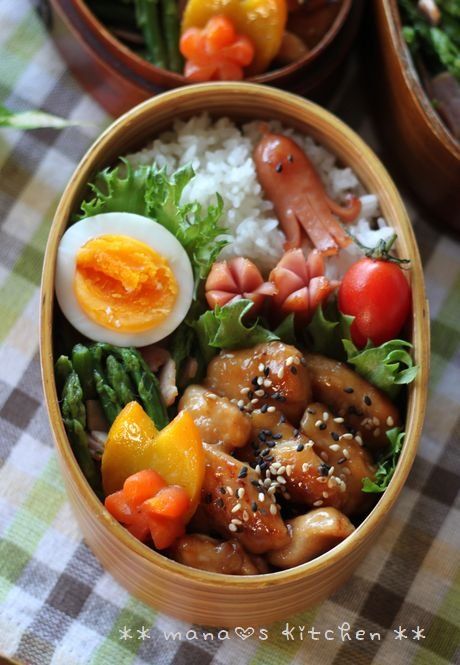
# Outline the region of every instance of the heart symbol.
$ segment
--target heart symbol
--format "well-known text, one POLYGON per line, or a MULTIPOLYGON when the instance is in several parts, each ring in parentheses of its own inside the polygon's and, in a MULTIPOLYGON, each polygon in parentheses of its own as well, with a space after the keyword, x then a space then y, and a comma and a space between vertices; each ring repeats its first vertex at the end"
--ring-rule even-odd
POLYGON ((239 638, 240 636, 240 639, 245 640, 253 635, 255 631, 256 630, 252 627, 245 628, 241 627, 236 627, 235 626, 234 631, 239 638))

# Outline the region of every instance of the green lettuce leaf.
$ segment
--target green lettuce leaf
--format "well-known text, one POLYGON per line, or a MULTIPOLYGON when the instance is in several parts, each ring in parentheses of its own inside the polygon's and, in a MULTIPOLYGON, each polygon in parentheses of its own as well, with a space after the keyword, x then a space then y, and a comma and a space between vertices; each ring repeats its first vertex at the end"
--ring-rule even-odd
POLYGON ((412 357, 407 350, 412 348, 412 344, 404 340, 395 339, 384 343, 378 347, 368 346, 359 351, 351 340, 342 340, 347 356, 346 360, 349 364, 353 365, 356 371, 371 383, 385 392, 393 399, 398 395, 401 385, 411 383, 415 378, 419 368, 414 365, 412 357))
POLYGON ((32 110, 21 112, 13 112, 0 104, 0 127, 5 127, 26 130, 45 128, 61 129, 71 126, 82 125, 83 123, 63 118, 40 111, 32 110))
POLYGON ((274 334, 282 341, 286 344, 297 345, 297 339, 295 331, 294 316, 292 312, 282 321, 274 331, 274 334))
POLYGON ((192 324, 197 334, 199 345, 206 362, 207 362, 222 348, 234 349, 251 347, 259 343, 272 341, 280 339, 278 335, 259 324, 257 320, 249 327, 243 320, 253 306, 252 300, 241 299, 222 307, 216 306, 215 310, 209 310, 202 314, 197 321, 192 324))
POLYGON ((368 493, 382 493, 387 488, 396 468, 400 453, 403 445, 405 434, 401 429, 396 427, 391 429, 386 432, 390 444, 388 450, 380 459, 374 481, 367 477, 362 480, 362 491, 368 493))
POLYGON ((142 165, 134 167, 122 157, 124 174, 119 167, 107 168, 100 172, 89 186, 93 194, 92 198, 82 203, 79 219, 107 212, 131 212, 152 218, 172 233, 184 247, 190 259, 194 272, 196 297, 200 282, 205 279, 213 263, 222 249, 229 242, 225 236, 226 230, 219 225, 223 209, 223 199, 216 193, 217 203, 204 210, 197 202, 181 205, 180 200, 185 187, 195 175, 191 165, 183 166, 169 176, 164 168, 160 169, 155 165, 142 165))
POLYGON ((322 354, 340 360, 345 360, 346 356, 342 340, 351 340, 350 329, 354 316, 344 315, 338 310, 336 301, 332 301, 324 309, 321 305, 317 308, 311 321, 306 329, 306 340, 310 349, 314 352, 322 354))

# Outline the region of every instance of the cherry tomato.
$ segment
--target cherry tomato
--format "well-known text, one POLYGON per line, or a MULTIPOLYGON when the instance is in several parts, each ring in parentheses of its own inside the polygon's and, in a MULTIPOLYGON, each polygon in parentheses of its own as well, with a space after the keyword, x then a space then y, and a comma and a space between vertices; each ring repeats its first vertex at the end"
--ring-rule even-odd
POLYGON ((362 258, 350 267, 344 276, 338 294, 338 302, 340 311, 344 314, 353 315, 355 318, 351 327, 351 336, 356 346, 362 348, 370 338, 374 345, 379 345, 394 338, 398 335, 407 319, 411 308, 411 291, 410 286, 402 270, 397 263, 393 263, 386 260, 369 258, 362 258))

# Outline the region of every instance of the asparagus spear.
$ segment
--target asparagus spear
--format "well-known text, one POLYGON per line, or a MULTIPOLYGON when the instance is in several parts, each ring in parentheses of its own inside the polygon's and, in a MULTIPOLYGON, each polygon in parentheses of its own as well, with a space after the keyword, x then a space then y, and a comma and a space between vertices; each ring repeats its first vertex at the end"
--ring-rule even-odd
POLYGON ((109 355, 106 360, 107 374, 108 381, 115 392, 121 405, 124 406, 135 399, 132 391, 129 377, 122 365, 117 360, 113 355, 109 355))
POLYGON ((101 372, 94 368, 93 372, 96 390, 98 394, 101 406, 106 418, 110 425, 112 424, 122 408, 122 407, 118 400, 117 395, 112 387, 107 384, 101 372))
POLYGON ((179 20, 178 5, 175 0, 161 0, 162 4, 162 25, 165 38, 166 51, 168 60, 168 67, 171 71, 178 72, 182 72, 183 66, 183 60, 179 50, 179 20))
POLYGON ((69 356, 61 355, 58 359, 55 364, 55 374, 56 382, 58 393, 61 393, 65 384, 66 380, 73 370, 72 364, 68 357, 69 356))
POLYGON ((74 369, 77 373, 82 387, 83 393, 85 399, 94 399, 97 395, 94 383, 93 368, 93 362, 90 350, 83 344, 80 343, 75 345, 72 351, 72 364, 74 369))
POLYGON ((66 379, 62 393, 62 410, 64 423, 73 452, 82 471, 91 486, 98 495, 101 496, 101 488, 99 475, 95 463, 91 456, 88 446, 87 435, 85 431, 86 419, 86 412, 83 400, 83 391, 77 374, 72 368, 66 379))
POLYGON ((148 58, 151 62, 159 67, 167 68, 167 59, 163 41, 159 15, 159 0, 136 0, 136 17, 139 28, 142 30, 146 44, 148 53, 148 58))

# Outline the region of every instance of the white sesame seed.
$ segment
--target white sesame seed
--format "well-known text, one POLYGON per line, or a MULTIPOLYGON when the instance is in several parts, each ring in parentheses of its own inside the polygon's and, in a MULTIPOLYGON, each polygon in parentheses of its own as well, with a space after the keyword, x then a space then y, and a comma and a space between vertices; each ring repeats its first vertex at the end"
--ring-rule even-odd
POLYGON ((329 468, 328 475, 331 476, 332 476, 332 475, 334 471, 334 466, 332 466, 329 468))
POLYGON ((302 470, 305 474, 307 472, 309 468, 309 464, 308 463, 304 463, 302 466, 302 470))
POLYGON ((260 502, 264 502, 265 498, 265 494, 262 492, 261 491, 258 495, 258 499, 260 502))
POLYGON ((291 356, 287 358, 286 362, 286 366, 288 367, 292 365, 294 361, 294 358, 295 357, 291 356))
POLYGON ((292 465, 287 465, 286 468, 286 474, 289 478, 291 476, 292 472, 292 465))
POLYGON ((274 469, 278 469, 281 465, 281 463, 277 461, 276 461, 270 466, 274 468, 274 469))
POLYGON ((329 445, 329 449, 333 451, 333 452, 337 452, 340 448, 340 445, 336 443, 329 445))
POLYGON ((242 508, 241 503, 237 503, 231 510, 231 513, 235 513, 239 511, 242 508))
POLYGON ((226 489, 229 495, 232 496, 233 496, 234 493, 232 488, 229 486, 227 486, 226 489))
POLYGON ((260 475, 261 473, 260 465, 256 465, 255 470, 256 474, 260 475))
POLYGON ((322 495, 324 498, 328 498, 329 495, 327 491, 324 491, 322 494, 322 495))
POLYGON ((215 400, 217 399, 217 395, 213 393, 209 392, 205 394, 207 399, 215 400))
POLYGON ((239 488, 237 491, 237 497, 240 499, 244 496, 245 492, 245 488, 239 488))
POLYGON ((273 495, 276 491, 278 487, 278 485, 276 482, 269 487, 267 491, 269 495, 273 495))
POLYGON ((380 419, 374 416, 372 419, 372 422, 378 427, 380 424, 380 419))
POLYGON ((267 412, 272 413, 276 411, 276 410, 275 406, 270 406, 267 408, 267 412))
POLYGON ((355 441, 361 446, 363 445, 363 441, 360 435, 356 435, 355 437, 355 441))
POLYGON ((261 410, 259 409, 255 409, 251 412, 256 415, 257 415, 261 414, 261 410))
POLYGON ((315 427, 319 428, 323 423, 322 420, 317 420, 315 423, 315 427))
POLYGON ((275 504, 273 502, 270 506, 270 512, 272 515, 276 515, 277 513, 277 508, 275 504))
POLYGON ((272 386, 272 381, 269 379, 265 379, 263 382, 263 386, 267 388, 272 386))
POLYGON ((278 371, 277 375, 279 379, 283 379, 284 375, 284 367, 281 367, 278 371))
POLYGON ((260 363, 258 366, 258 370, 259 372, 263 372, 265 368, 265 367, 263 363, 260 363))
POLYGON ((347 459, 350 459, 350 453, 348 449, 347 448, 343 448, 342 452, 344 457, 347 459))
POLYGON ((323 412, 323 421, 326 422, 328 421, 329 417, 329 413, 327 412, 323 412))
POLYGON ((389 427, 393 427, 394 423, 394 419, 390 416, 388 416, 386 420, 386 425, 389 427))
POLYGON ((245 404, 244 400, 240 399, 237 403, 237 406, 241 408, 242 406, 243 408, 245 404))
POLYGON ((240 390, 240 394, 244 395, 249 394, 247 393, 251 390, 250 389, 249 387, 245 387, 240 390))
POLYGON ((348 432, 340 436, 340 439, 349 440, 353 439, 353 435, 352 434, 348 432))
POLYGON ((344 422, 344 418, 342 417, 337 417, 333 419, 335 423, 342 423, 344 422))
POLYGON ((243 513, 243 521, 247 522, 249 519, 249 515, 247 511, 245 510, 243 513))
POLYGON ((236 532, 237 530, 237 525, 233 523, 231 523, 228 525, 228 529, 232 532, 236 532))
POLYGON ((267 488, 268 487, 270 487, 271 483, 270 473, 266 478, 263 483, 263 486, 267 488))
POLYGON ((242 525, 242 521, 240 519, 234 518, 231 520, 231 524, 232 523, 236 525, 242 525))
POLYGON ((286 479, 282 476, 278 475, 276 479, 278 483, 279 483, 283 485, 286 483, 286 479))
POLYGON ((317 507, 323 505, 323 500, 318 500, 313 503, 313 506, 317 507))
POLYGON ((263 397, 265 393, 266 392, 262 389, 257 389, 254 393, 255 395, 259 397, 263 397))
POLYGON ((252 404, 256 404, 259 401, 258 398, 252 398, 250 403, 252 404))
POLYGON ((285 473, 286 471, 286 467, 283 465, 278 468, 278 474, 281 475, 285 473))
POLYGON ((374 431, 373 434, 374 437, 378 437, 380 434, 381 433, 380 428, 377 427, 374 431))
POLYGON ((258 377, 257 379, 257 383, 260 387, 263 384, 264 378, 262 377, 258 377))
POLYGON ((296 365, 300 365, 301 361, 301 360, 298 356, 294 356, 294 364, 296 365))
POLYGON ((328 480, 327 476, 321 476, 316 479, 318 483, 326 483, 328 480))
POLYGON ((314 441, 310 439, 305 446, 305 448, 312 448, 314 445, 314 441))

